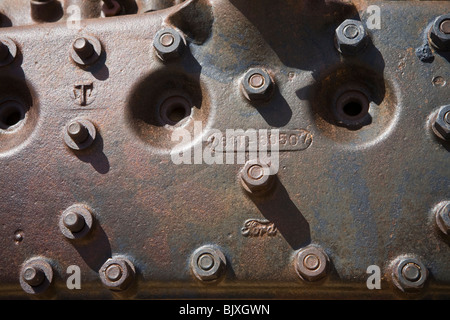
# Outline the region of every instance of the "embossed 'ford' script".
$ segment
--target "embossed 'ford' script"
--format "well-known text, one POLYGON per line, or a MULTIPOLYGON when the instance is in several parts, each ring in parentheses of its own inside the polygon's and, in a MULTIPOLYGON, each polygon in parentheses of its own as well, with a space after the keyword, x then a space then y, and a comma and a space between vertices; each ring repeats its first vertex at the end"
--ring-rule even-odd
POLYGON ((277 232, 277 228, 275 227, 274 223, 271 222, 266 220, 254 219, 250 219, 246 221, 245 222, 243 227, 241 230, 242 235, 248 237, 261 237, 265 235, 270 236, 275 236, 277 232))

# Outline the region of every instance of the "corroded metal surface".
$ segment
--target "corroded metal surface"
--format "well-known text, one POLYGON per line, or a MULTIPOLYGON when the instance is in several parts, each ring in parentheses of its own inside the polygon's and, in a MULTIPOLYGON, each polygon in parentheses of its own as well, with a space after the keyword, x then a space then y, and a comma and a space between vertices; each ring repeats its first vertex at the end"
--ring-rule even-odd
MULTIPOLYGON (((449 1, 294 1, 202 0, 145 2, 119 1, 124 10, 116 17, 101 18, 102 2, 90 1, 95 10, 82 7, 82 19, 78 27, 68 22, 67 6, 78 1, 60 3, 64 14, 48 24, 31 19, 29 1, 2 0, 0 4, 2 15, 2 38, 11 39, 18 48, 13 61, 0 68, 0 181, 0 296, 6 298, 362 298, 450 298, 450 240, 436 223, 436 215, 443 215, 440 204, 450 200, 449 142, 432 131, 438 109, 449 104, 450 54, 429 44, 428 33, 436 18, 449 12, 449 1), (279 166, 268 191, 260 195, 245 191, 240 177, 245 162, 237 163, 240 152, 233 152, 234 162, 206 163, 202 157, 211 146, 219 147, 227 130, 279 130, 279 166), (361 54, 344 56, 335 47, 335 31, 344 20, 355 19, 368 23, 371 4, 381 9, 381 27, 367 30, 370 39, 361 54), (31 295, 21 288, 21 269, 29 259, 48 262, 52 268, 52 284, 40 295, 31 295), (88 235, 80 239, 69 239, 60 231, 61 214, 76 203, 88 207, 93 218, 88 235), (242 82, 249 69, 263 69, 274 83, 270 98, 252 102, 243 95, 242 82), (175 29, 186 39, 186 46, 176 59, 162 61, 153 47, 156 34, 167 27, 175 29), (67 124, 76 119, 86 119, 96 128, 95 141, 83 151, 68 147, 64 139, 67 124), (309 246, 320 247, 327 262, 326 275, 320 274, 320 282, 303 281, 297 272, 301 268, 316 268, 318 257, 309 257, 300 268, 297 254, 309 246), (198 278, 191 268, 220 268, 209 256, 197 262, 191 260, 198 247, 211 246, 227 259, 220 264, 221 276, 211 283, 198 278), (81 65, 72 59, 74 41, 81 38, 98 39, 102 50, 92 65, 81 65), (133 280, 120 278, 125 272, 117 267, 109 276, 103 264, 119 257, 129 262, 133 280), (75 265, 81 269, 81 289, 69 289, 66 285, 68 267, 75 265), (368 267, 375 265, 381 269, 381 290, 367 289, 368 267), (174 163, 172 150, 191 150, 191 163, 174 163), (180 127, 193 138, 184 145, 172 134, 180 127), (403 284, 417 280, 413 294, 401 290, 403 284), (125 282, 127 286, 104 285, 107 280, 125 282), (344 105, 335 111, 336 100, 345 95, 344 105), (109 286, 126 290, 110 292, 109 286)), ((257 87, 265 82, 263 78, 249 83, 257 87)), ((170 47, 171 39, 160 40, 170 47)))

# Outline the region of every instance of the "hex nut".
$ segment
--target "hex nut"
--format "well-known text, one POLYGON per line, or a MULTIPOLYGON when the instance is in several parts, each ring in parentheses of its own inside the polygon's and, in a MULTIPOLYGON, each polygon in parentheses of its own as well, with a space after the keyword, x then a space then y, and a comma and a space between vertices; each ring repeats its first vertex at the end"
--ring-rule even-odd
POLYGON ((259 194, 264 193, 272 188, 274 184, 275 177, 271 173, 269 166, 257 160, 248 160, 240 172, 240 178, 242 185, 247 192, 254 194, 259 194))
POLYGON ((214 246, 210 245, 206 245, 199 248, 192 254, 190 261, 191 269, 196 278, 202 281, 210 282, 219 279, 223 275, 226 268, 226 259, 224 255, 220 249, 214 246))
POLYGON ((116 257, 109 258, 102 266, 99 271, 99 275, 102 282, 105 287, 111 290, 116 291, 121 291, 125 290, 130 286, 134 279, 136 271, 134 266, 132 262, 127 258, 120 256, 114 256, 116 257))
POLYGON ((418 260, 414 258, 408 257, 399 257, 393 261, 392 268, 392 273, 391 275, 393 284, 402 292, 414 292, 418 291, 423 288, 427 280, 428 276, 428 271, 426 267, 418 260))
POLYGON ((120 4, 115 0, 112 0, 108 1, 104 1, 103 5, 102 6, 102 16, 107 17, 111 17, 119 15, 122 11, 123 10, 120 4))
POLYGON ((84 36, 76 38, 72 44, 70 52, 71 59, 79 66, 82 67, 89 66, 93 64, 98 61, 102 53, 102 46, 99 40, 95 37, 88 35, 84 35, 84 36))
POLYGON ((450 105, 445 105, 447 106, 442 106, 438 111, 435 118, 432 126, 433 130, 438 137, 444 140, 450 140, 450 105))
POLYGON ((83 150, 91 146, 94 141, 96 137, 96 129, 93 123, 88 120, 84 119, 73 119, 65 126, 63 134, 64 140, 66 144, 70 149, 75 150, 83 150))
POLYGON ((328 256, 322 248, 318 246, 314 245, 310 245, 306 247, 299 250, 296 255, 294 261, 295 269, 299 277, 303 280, 311 282, 320 280, 326 276, 328 272, 329 268, 330 260, 328 256))
POLYGON ((450 233, 450 201, 444 201, 440 203, 439 203, 435 210, 435 216, 436 224, 441 232, 449 237, 450 233))
POLYGON ((274 81, 270 75, 267 70, 260 68, 254 68, 247 71, 243 78, 241 82, 241 90, 244 97, 250 101, 265 101, 269 100, 273 93, 275 85, 274 81))
POLYGON ((186 41, 182 34, 176 30, 172 28, 164 28, 156 33, 153 43, 153 46, 158 57, 163 61, 168 61, 176 58, 180 56, 186 45, 186 41))
POLYGON ((14 41, 9 38, 5 37, 0 37, 0 67, 2 67, 11 64, 15 59, 18 53, 18 49, 17 46, 14 41))
POLYGON ((86 206, 82 204, 74 204, 68 208, 61 214, 59 222, 59 227, 62 234, 67 238, 71 240, 81 239, 86 237, 92 229, 94 220, 90 209, 86 206))
POLYGON ((34 21, 41 22, 53 22, 58 20, 61 16, 62 8, 60 2, 55 0, 30 0, 30 11, 31 17, 34 21))
POLYGON ((430 29, 429 34, 429 39, 432 45, 439 50, 448 51, 450 50, 450 32, 444 32, 443 28, 441 27, 443 23, 450 20, 450 14, 446 14, 440 16, 435 19, 430 29))
POLYGON ((359 53, 366 48, 367 44, 368 44, 369 36, 366 29, 361 21, 350 19, 346 19, 335 31, 335 46, 339 52, 345 55, 355 55, 359 53))
POLYGON ((53 269, 49 262, 45 258, 37 257, 29 260, 24 263, 21 269, 20 276, 20 284, 22 288, 26 293, 31 294, 40 294, 47 290, 52 282, 53 278, 53 269))

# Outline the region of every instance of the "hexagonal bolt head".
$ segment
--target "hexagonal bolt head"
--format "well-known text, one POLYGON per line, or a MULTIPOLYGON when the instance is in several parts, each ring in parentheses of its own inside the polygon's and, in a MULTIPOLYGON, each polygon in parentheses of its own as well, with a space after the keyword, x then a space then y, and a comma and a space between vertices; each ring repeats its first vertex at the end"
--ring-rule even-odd
POLYGON ((357 20, 347 19, 336 29, 335 34, 335 44, 338 51, 345 55, 355 55, 359 53, 366 48, 369 38, 367 31, 362 22, 357 20))
POLYGON ((244 188, 247 192, 256 194, 265 192, 271 189, 273 185, 275 179, 274 175, 271 174, 269 166, 257 160, 250 160, 245 164, 243 168, 240 172, 240 177, 242 184, 244 188))
POLYGON ((34 21, 41 22, 50 22, 55 21, 60 18, 60 16, 62 13, 62 8, 60 2, 55 0, 30 0, 30 11, 31 17, 34 21))
POLYGON ((190 261, 191 269, 196 278, 202 281, 213 281, 218 279, 224 274, 226 267, 226 259, 224 255, 220 249, 214 246, 210 245, 206 245, 197 249, 193 254, 190 261))
POLYGON ((104 2, 102 6, 102 12, 103 16, 108 17, 116 16, 120 14, 122 12, 122 8, 120 4, 115 0, 106 0, 102 1, 104 2))
POLYGON ((306 281, 316 281, 321 279, 327 275, 329 267, 330 262, 329 258, 323 249, 319 247, 314 245, 310 245, 310 246, 300 249, 296 255, 294 263, 296 271, 300 278, 306 281))
POLYGON ((85 238, 89 234, 92 229, 94 219, 92 214, 89 208, 82 204, 75 204, 66 209, 61 215, 59 222, 59 227, 62 234, 67 238, 72 240, 85 238))
POLYGON ((180 56, 186 45, 186 42, 184 38, 179 32, 174 29, 170 28, 166 28, 161 30, 156 34, 153 42, 153 46, 155 50, 158 57, 163 61, 168 61, 176 58, 180 56))
POLYGON ((53 270, 51 266, 45 259, 41 258, 33 258, 24 263, 21 270, 20 275, 20 283, 22 288, 26 293, 33 294, 37 294, 42 293, 47 290, 51 283, 53 278, 53 270))
POLYGON ((432 25, 430 29, 429 36, 430 41, 433 46, 439 50, 448 51, 450 50, 450 14, 446 14, 436 18, 432 25))
POLYGON ((111 290, 115 291, 119 291, 126 290, 130 286, 133 281, 135 277, 135 267, 131 261, 124 257, 114 257, 107 260, 100 269, 99 272, 100 278, 104 286, 111 290))
POLYGON ((446 235, 450 237, 450 201, 446 201, 439 203, 435 211, 436 224, 441 232, 446 235))
POLYGON ((404 292, 412 292, 417 291, 423 288, 425 284, 428 277, 428 270, 421 262, 414 258, 404 257, 400 257, 395 259, 392 265, 392 280, 395 286, 400 290, 404 292))
POLYGON ((244 76, 241 83, 241 89, 244 96, 250 101, 265 101, 269 100, 272 95, 274 90, 275 84, 273 80, 267 71, 267 70, 259 68, 255 68, 249 70, 244 76))
POLYGON ((442 107, 437 111, 436 117, 433 123, 433 128, 436 135, 440 138, 444 140, 450 140, 450 105, 447 105, 442 107))

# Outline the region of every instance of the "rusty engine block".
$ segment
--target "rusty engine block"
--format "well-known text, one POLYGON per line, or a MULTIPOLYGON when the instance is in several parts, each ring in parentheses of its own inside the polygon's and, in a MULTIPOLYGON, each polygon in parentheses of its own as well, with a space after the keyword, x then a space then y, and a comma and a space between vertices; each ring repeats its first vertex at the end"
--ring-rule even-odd
POLYGON ((184 298, 369 299, 450 298, 450 94, 450 1, 198 0, 1 0, 0 69, 0 222, 0 292, 2 299, 111 299, 184 298))

